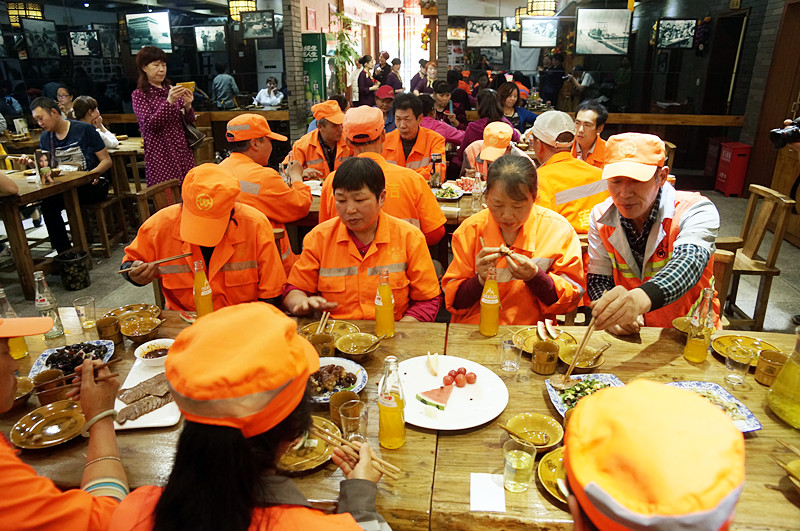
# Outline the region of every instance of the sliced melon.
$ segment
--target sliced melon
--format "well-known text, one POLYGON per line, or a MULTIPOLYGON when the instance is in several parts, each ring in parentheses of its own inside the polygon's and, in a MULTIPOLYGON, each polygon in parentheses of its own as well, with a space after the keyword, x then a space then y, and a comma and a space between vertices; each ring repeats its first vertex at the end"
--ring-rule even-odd
POLYGON ((542 321, 538 321, 537 326, 537 334, 540 340, 545 340, 549 339, 549 337, 547 333, 547 329, 545 323, 542 321))
POLYGON ((549 337, 555 340, 560 336, 560 331, 556 327, 554 322, 550 319, 545 319, 545 326, 547 333, 549 337))
POLYGON ((441 410, 444 410, 451 394, 453 390, 453 384, 444 386, 427 391, 416 393, 416 399, 423 403, 423 404, 431 406, 441 410))
POLYGON ((435 353, 432 355, 429 350, 427 354, 426 364, 427 368, 431 372, 433 376, 438 376, 438 353, 435 353))

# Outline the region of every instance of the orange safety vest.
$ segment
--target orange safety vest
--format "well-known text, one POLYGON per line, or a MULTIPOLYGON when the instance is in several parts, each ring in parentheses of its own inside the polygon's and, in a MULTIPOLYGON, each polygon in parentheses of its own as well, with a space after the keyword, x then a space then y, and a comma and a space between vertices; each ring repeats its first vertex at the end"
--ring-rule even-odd
MULTIPOLYGON (((290 188, 275 170, 258 164, 245 154, 235 152, 219 164, 238 178, 241 190, 237 200, 253 207, 265 214, 274 228, 285 228, 284 224, 303 218, 308 214, 312 201, 310 188, 302 182, 294 182, 290 188)), ((296 258, 292 251, 288 236, 285 233, 280 242, 280 255, 286 275, 288 275, 296 258)))
MULTIPOLYGON (((216 309, 240 303, 273 298, 281 295, 286 276, 275 243, 271 225, 265 215, 251 206, 235 203, 233 217, 223 238, 215 248, 206 273, 213 293, 213 304, 216 309)), ((161 264, 158 268, 167 309, 175 310, 194 311, 195 305, 193 296, 194 274, 193 262, 203 259, 200 247, 184 241, 180 238, 180 217, 182 205, 172 205, 157 212, 142 224, 135 239, 125 250, 124 262, 138 260, 149 262, 162 258, 192 252, 190 257, 161 264)))
MULTIPOLYGON (((283 162, 287 163, 291 160, 297 160, 304 168, 312 168, 321 172, 320 178, 326 177, 330 172, 329 167, 319 140, 319 128, 304 135, 293 144, 292 149, 286 157, 283 162)), ((336 146, 336 154, 334 164, 334 170, 338 168, 342 162, 352 155, 351 149, 346 142, 343 134, 336 146)))
POLYGON ((529 90, 525 85, 518 81, 514 81, 514 82, 518 88, 519 98, 522 100, 528 100, 530 95, 530 91, 529 90))
MULTIPOLYGON (((605 164, 605 158, 606 140, 602 139, 598 133, 593 150, 583 159, 578 159, 598 168, 603 168, 605 164)), ((576 140, 573 145, 571 153, 573 157, 578 158, 577 151, 578 142, 576 140)))
MULTIPOLYGON (((500 258, 497 263, 497 277, 501 306, 500 325, 533 324, 546 318, 555 319, 555 315, 568 313, 577 307, 584 290, 585 281, 579 240, 576 233, 563 217, 547 209, 534 205, 528 218, 523 225, 510 249, 533 260, 554 282, 558 300, 552 305, 546 305, 536 298, 522 280, 513 279, 506 265, 505 258, 500 258)), ((480 303, 476 302, 471 308, 458 310, 452 306, 460 284, 476 275, 475 258, 482 248, 481 236, 487 247, 499 247, 504 241, 500 229, 487 208, 463 222, 454 233, 452 239, 453 260, 442 279, 446 306, 452 315, 451 322, 478 324, 480 320, 480 303)))
POLYGON ((406 160, 399 131, 398 129, 386 134, 384 145, 383 156, 387 162, 411 169, 423 176, 427 182, 431 179, 431 161, 430 157, 432 153, 440 153, 442 157, 442 169, 445 165, 445 141, 443 136, 432 130, 419 127, 416 142, 406 160))
MULTIPOLYGON (((412 170, 394 164, 390 164, 378 153, 367 152, 357 156, 371 159, 378 163, 384 173, 385 180, 386 198, 382 210, 392 216, 409 222, 420 229, 425 234, 432 232, 445 224, 446 219, 436 199, 426 181, 418 174, 412 170)), ((325 179, 321 191, 319 217, 320 223, 337 216, 332 186, 335 171, 325 179)))
MULTIPOLYGON (((491 163, 480 158, 480 153, 483 149, 484 139, 473 141, 464 151, 464 156, 467 164, 461 171, 471 168, 482 175, 483 180, 485 180, 491 163)), ((533 162, 527 154, 515 146, 511 144, 504 154, 510 154, 527 158, 533 162)))
POLYGON ((602 180, 602 174, 601 170, 575 158, 567 151, 556 153, 544 164, 538 168, 538 189, 536 204, 546 207, 564 216, 578 233, 586 234, 589 230, 589 220, 593 207, 609 197, 606 181, 602 180))
POLYGON ((380 271, 384 268, 388 269, 394 300, 395 320, 399 320, 406 312, 410 300, 421 301, 433 299, 440 294, 439 284, 423 234, 419 229, 382 211, 379 215, 377 232, 365 255, 361 256, 350 236, 350 232, 337 216, 317 226, 304 238, 304 247, 288 278, 288 284, 313 294, 319 294, 330 302, 337 302, 338 306, 330 312, 333 317, 339 319, 358 319, 373 320, 375 316, 374 302, 378 288, 380 271))
MULTIPOLYGON (((705 198, 698 193, 694 192, 675 191, 675 209, 672 217, 665 217, 661 222, 661 230, 654 252, 643 265, 641 279, 634 270, 626 261, 619 248, 623 248, 629 255, 630 251, 624 231, 620 226, 607 225, 598 221, 606 213, 614 203, 609 199, 594 211, 595 220, 602 243, 612 262, 614 283, 629 290, 639 287, 658 273, 672 259, 673 245, 679 234, 681 216, 693 205, 705 198)), ((713 254, 709 259, 699 281, 677 300, 659 309, 644 314, 645 326, 671 328, 673 319, 689 314, 693 306, 702 296, 704 288, 710 287, 713 276, 713 254)), ((714 324, 719 329, 720 303, 715 295, 714 300, 714 324)), ((650 231, 659 229, 655 225, 650 231)))

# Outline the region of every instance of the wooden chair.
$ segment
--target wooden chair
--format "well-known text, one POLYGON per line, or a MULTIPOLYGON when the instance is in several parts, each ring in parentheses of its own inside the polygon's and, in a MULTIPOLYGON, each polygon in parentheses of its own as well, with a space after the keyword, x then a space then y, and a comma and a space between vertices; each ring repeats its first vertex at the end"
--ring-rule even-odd
POLYGON ((735 257, 735 253, 727 250, 717 249, 714 254, 713 258, 714 262, 713 267, 713 271, 715 282, 715 288, 717 292, 717 296, 720 302, 721 312, 720 318, 724 329, 731 325, 724 314, 725 312, 726 302, 733 270, 733 265, 735 257))
POLYGON ((717 249, 735 252, 730 292, 728 296, 727 309, 731 328, 748 327, 755 331, 762 330, 773 278, 781 273, 776 264, 786 228, 787 217, 796 201, 785 195, 763 186, 751 184, 749 188, 750 196, 739 238, 717 238, 717 249), (761 277, 757 293, 754 312, 752 318, 735 304, 741 275, 756 275, 761 277), (773 230, 773 239, 766 258, 762 258, 758 253, 765 234, 770 226, 773 230))
POLYGON ((97 203, 82 205, 82 209, 87 223, 87 235, 92 235, 92 228, 96 229, 99 242, 90 244, 90 251, 100 250, 106 258, 110 258, 112 247, 121 241, 127 242, 129 237, 127 221, 121 196, 115 193, 110 193, 106 199, 97 203), (115 224, 113 232, 109 232, 108 215, 110 213, 115 219, 115 224))
MULTIPOLYGON (((150 207, 150 202, 152 201, 154 209, 153 213, 163 208, 180 202, 181 181, 173 179, 143 189, 136 194, 137 204, 140 221, 142 223, 151 216, 150 207)), ((156 278, 152 283, 156 305, 163 309, 165 306, 165 301, 161 287, 160 279, 156 278)))
POLYGON ((669 167, 672 171, 673 168, 674 160, 675 153, 677 148, 676 145, 668 141, 664 141, 665 147, 665 165, 669 167))

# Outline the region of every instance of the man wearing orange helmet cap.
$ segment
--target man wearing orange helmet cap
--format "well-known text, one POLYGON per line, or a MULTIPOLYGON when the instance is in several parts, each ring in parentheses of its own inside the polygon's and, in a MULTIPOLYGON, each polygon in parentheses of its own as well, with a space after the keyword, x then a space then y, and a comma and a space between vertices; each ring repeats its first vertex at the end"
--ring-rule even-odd
POLYGON ((313 106, 311 110, 314 117, 317 122, 317 129, 303 136, 294 143, 291 151, 283 162, 296 161, 303 168, 303 179, 323 179, 340 165, 342 161, 351 155, 342 135, 342 125, 344 114, 336 100, 327 100, 313 106))
MULTIPOLYGON (((611 197, 593 208, 590 218, 587 290, 592 301, 596 327, 620 335, 638 333, 641 326, 671 327, 674 318, 687 315, 706 287, 710 287, 713 274, 713 256, 719 224, 719 215, 715 206, 706 198, 697 193, 677 191, 667 181, 669 169, 665 164, 664 142, 658 136, 635 133, 624 133, 610 137, 606 145, 606 162, 601 175, 607 183, 611 197)), ((715 322, 719 315, 719 301, 714 298, 715 322)))
POLYGON ((172 395, 185 419, 170 477, 165 487, 145 486, 137 489, 118 507, 109 530, 192 529, 239 530, 298 529, 351 530, 370 529, 382 531, 390 528, 376 511, 375 500, 380 473, 372 467, 372 453, 368 443, 362 444, 357 460, 345 455, 341 449, 334 447, 333 460, 347 477, 341 484, 337 514, 326 514, 314 508, 289 478, 276 473, 282 456, 296 452, 291 446, 304 447, 308 430, 312 423, 307 386, 308 377, 319 368, 319 359, 312 345, 297 333, 295 322, 270 305, 257 302, 222 309, 205 317, 178 335, 165 361, 166 375, 172 395), (230 334, 243 323, 258 323, 248 334, 230 334))
MULTIPOLYGON (((228 122, 226 136, 232 155, 219 164, 238 178, 240 187, 239 202, 255 207, 267 216, 274 228, 284 228, 284 224, 303 218, 308 214, 312 200, 310 188, 303 183, 300 172, 291 173, 292 187, 287 186, 277 172, 267 166, 272 152, 272 140, 287 141, 285 136, 272 132, 266 119, 259 114, 241 114, 228 122)), ((280 253, 285 272, 287 276, 295 259, 288 237, 280 239, 280 253)))
MULTIPOLYGON (((388 214, 407 221, 423 231, 428 245, 436 245, 445 234, 444 226, 446 219, 427 183, 421 176, 412 170, 388 163, 381 155, 385 138, 382 113, 374 107, 361 106, 347 111, 344 121, 344 135, 355 156, 369 158, 377 162, 383 171, 386 182, 386 200, 381 209, 388 214)), ((319 218, 320 223, 338 215, 336 209, 332 185, 335 172, 324 181, 321 192, 319 218)))
POLYGON ((492 162, 504 155, 511 154, 531 160, 522 150, 511 144, 513 132, 513 127, 505 122, 492 122, 486 126, 483 132, 483 139, 472 143, 464 152, 465 160, 461 170, 461 176, 465 174, 468 169, 474 169, 485 177, 492 162))
POLYGON ((213 304, 216 309, 240 303, 260 300, 277 301, 286 278, 275 243, 271 224, 264 214, 250 206, 236 202, 240 192, 239 182, 230 172, 216 164, 204 164, 189 171, 182 186, 182 203, 161 209, 142 224, 135 239, 126 249, 121 268, 133 267, 125 276, 133 284, 143 286, 160 277, 167 309, 194 311, 195 305, 193 296, 194 266, 198 261, 204 263, 207 277, 213 293, 213 304), (191 252, 189 257, 157 265, 149 263, 159 259, 191 252))
POLYGON ((386 135, 384 146, 383 157, 390 163, 412 169, 429 181, 431 176, 431 154, 436 153, 441 154, 441 163, 445 164, 445 140, 441 135, 429 129, 421 128, 422 114, 422 104, 418 97, 412 94, 400 94, 395 96, 394 103, 395 121, 397 129, 386 135))

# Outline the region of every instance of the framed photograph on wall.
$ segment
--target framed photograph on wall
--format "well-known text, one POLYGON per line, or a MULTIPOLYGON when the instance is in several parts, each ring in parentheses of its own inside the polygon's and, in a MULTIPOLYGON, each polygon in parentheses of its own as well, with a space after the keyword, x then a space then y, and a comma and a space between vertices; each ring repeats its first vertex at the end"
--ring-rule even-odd
POLYGON ((611 55, 627 55, 630 30, 631 12, 626 9, 578 9, 576 27, 575 53, 582 55, 596 54, 611 55))
POLYGON ((169 12, 165 11, 163 12, 153 12, 133 14, 126 14, 126 22, 128 30, 131 52, 134 56, 144 46, 155 46, 162 49, 165 53, 171 53, 172 49, 171 32, 169 22, 169 12))
POLYGON ((307 16, 307 29, 310 31, 317 31, 316 10, 308 7, 306 8, 307 16))
POLYGON ((691 49, 693 46, 696 23, 697 21, 693 19, 659 19, 658 26, 656 44, 656 48, 685 49, 691 49))
POLYGON ((243 39, 273 38, 275 34, 274 21, 274 10, 265 10, 261 11, 241 12, 241 21, 244 29, 243 34, 243 39))
POLYGON ((520 23, 521 28, 520 39, 520 47, 554 47, 557 45, 558 25, 558 18, 533 17, 521 18, 520 23))
POLYGON ((59 47, 56 38, 56 27, 55 22, 48 20, 44 20, 32 19, 20 17, 27 50, 27 57, 34 58, 56 58, 60 56, 59 47))
POLYGON ((219 25, 215 26, 194 26, 196 44, 198 52, 211 52, 220 51, 224 52, 226 49, 225 26, 219 25))
POLYGON ((447 28, 447 40, 456 40, 461 41, 465 40, 466 36, 466 30, 463 28, 447 28))
POLYGON ((69 42, 73 57, 101 57, 102 54, 101 45, 96 31, 71 31, 69 34, 69 42))
POLYGON ((120 53, 118 31, 118 26, 111 24, 93 24, 92 29, 96 31, 101 44, 102 56, 108 58, 120 58, 120 53))
POLYGON ((503 22, 502 18, 496 18, 492 19, 467 19, 466 24, 466 47, 476 47, 485 48, 502 46, 503 22))
POLYGON ((480 54, 486 56, 488 61, 490 65, 499 67, 504 64, 503 48, 480 48, 480 54))

